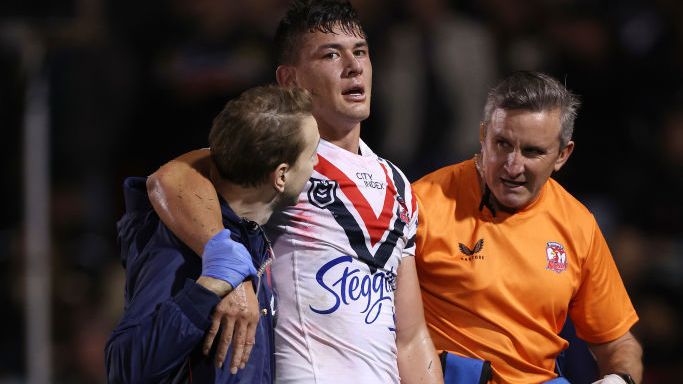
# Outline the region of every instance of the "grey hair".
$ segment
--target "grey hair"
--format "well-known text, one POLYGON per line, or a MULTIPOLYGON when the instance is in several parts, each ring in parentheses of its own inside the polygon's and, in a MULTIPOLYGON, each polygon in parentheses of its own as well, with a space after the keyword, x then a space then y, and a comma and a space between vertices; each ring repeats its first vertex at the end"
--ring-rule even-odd
POLYGON ((520 71, 510 75, 489 91, 484 111, 482 123, 485 128, 490 124, 494 111, 499 108, 504 110, 517 109, 529 110, 536 112, 552 110, 559 108, 561 125, 560 138, 560 147, 564 148, 572 138, 577 111, 580 105, 580 100, 562 84, 550 76, 540 72, 520 71))

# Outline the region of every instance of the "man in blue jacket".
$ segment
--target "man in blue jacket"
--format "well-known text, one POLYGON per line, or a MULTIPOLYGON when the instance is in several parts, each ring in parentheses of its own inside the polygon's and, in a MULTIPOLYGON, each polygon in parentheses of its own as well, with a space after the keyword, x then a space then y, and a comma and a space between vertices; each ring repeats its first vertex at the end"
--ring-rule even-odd
MULTIPOLYGON (((124 316, 106 344, 106 365, 109 383, 175 383, 188 382, 211 383, 271 383, 274 376, 273 335, 273 299, 268 277, 268 268, 272 255, 269 242, 261 228, 275 210, 294 204, 317 162, 316 150, 319 140, 317 125, 313 117, 310 95, 302 89, 267 86, 248 90, 237 99, 230 101, 214 121, 209 138, 211 150, 211 180, 218 193, 225 229, 214 239, 224 242, 229 238, 238 243, 226 254, 224 245, 219 253, 210 241, 206 246, 201 259, 173 235, 152 210, 147 197, 144 178, 128 178, 123 185, 127 211, 118 224, 122 261, 126 271, 124 316), (221 361, 216 365, 216 348, 208 349, 202 343, 212 323, 211 314, 218 303, 245 279, 250 279, 256 293, 261 316, 254 329, 255 341, 248 363, 238 371, 221 361)), ((224 360, 229 361, 233 352, 231 347, 224 360)), ((233 334, 229 326, 220 331, 233 334)), ((246 306, 246 299, 236 303, 246 306)), ((239 295, 237 290, 230 295, 239 295)))

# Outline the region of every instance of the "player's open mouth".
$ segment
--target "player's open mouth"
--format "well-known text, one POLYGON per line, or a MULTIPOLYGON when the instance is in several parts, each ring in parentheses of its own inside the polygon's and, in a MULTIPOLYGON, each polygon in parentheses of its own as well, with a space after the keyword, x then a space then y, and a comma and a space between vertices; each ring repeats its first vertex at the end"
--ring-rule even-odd
POLYGON ((351 100, 352 101, 363 101, 365 98, 365 91, 363 86, 361 85, 357 85, 345 89, 342 91, 342 95, 347 99, 351 100))

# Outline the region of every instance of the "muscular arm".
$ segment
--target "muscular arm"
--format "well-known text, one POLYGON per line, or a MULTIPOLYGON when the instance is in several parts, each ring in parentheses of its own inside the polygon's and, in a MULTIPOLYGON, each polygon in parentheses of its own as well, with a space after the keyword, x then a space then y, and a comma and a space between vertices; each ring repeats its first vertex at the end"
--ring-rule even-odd
POLYGON ((170 228, 172 232, 199 255, 202 255, 206 243, 223 228, 220 206, 215 189, 208 178, 211 167, 210 153, 207 148, 186 153, 164 165, 147 179, 147 191, 153 207, 163 222, 170 228))
MULTIPOLYGON (((147 179, 147 191, 151 204, 161 220, 177 237, 199 255, 203 255, 206 244, 220 231, 224 229, 220 206, 215 189, 209 178, 212 165, 209 149, 201 149, 186 153, 164 165, 147 179)), ((240 292, 229 294, 233 289, 231 285, 219 280, 203 276, 197 282, 220 296, 224 297, 213 313, 210 327, 204 338, 204 353, 208 354, 211 346, 214 342, 218 343, 216 358, 216 365, 221 367, 231 341, 234 349, 231 371, 236 372, 238 367, 244 367, 249 357, 253 345, 255 331, 259 318, 259 306, 251 282, 247 281, 239 285, 235 290, 240 292), (219 328, 223 328, 220 339, 216 341, 219 328)))
POLYGON ((443 383, 442 370, 432 341, 425 323, 422 303, 417 276, 414 257, 404 257, 398 270, 397 289, 395 293, 395 307, 399 374, 402 382, 407 383, 443 383))
POLYGON ((636 383, 641 383, 643 373, 642 356, 642 348, 631 332, 627 332, 626 334, 613 341, 602 344, 589 344, 589 348, 596 358, 601 375, 620 372, 621 373, 629 373, 636 383))

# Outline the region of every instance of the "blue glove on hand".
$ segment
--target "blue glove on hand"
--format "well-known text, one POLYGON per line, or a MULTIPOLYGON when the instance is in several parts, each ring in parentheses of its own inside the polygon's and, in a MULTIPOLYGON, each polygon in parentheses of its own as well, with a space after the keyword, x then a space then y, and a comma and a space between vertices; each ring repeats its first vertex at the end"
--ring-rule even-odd
POLYGON ((227 229, 223 229, 206 243, 202 257, 202 276, 207 276, 225 281, 232 285, 233 288, 237 287, 246 277, 250 276, 257 277, 257 272, 253 264, 251 256, 243 244, 233 241, 230 237, 231 232, 227 229))

